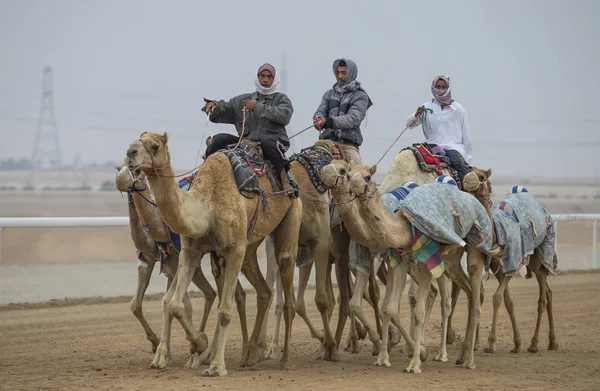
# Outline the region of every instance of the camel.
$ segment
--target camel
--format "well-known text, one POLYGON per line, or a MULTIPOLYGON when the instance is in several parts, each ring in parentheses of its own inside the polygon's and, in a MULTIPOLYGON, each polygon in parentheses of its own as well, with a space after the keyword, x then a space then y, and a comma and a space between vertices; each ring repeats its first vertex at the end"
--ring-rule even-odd
MULTIPOLYGON (((304 267, 299 268, 299 284, 296 305, 296 312, 306 323, 313 338, 317 338, 323 351, 322 359, 332 361, 339 361, 339 348, 344 327, 349 311, 350 287, 348 283, 348 250, 349 238, 334 221, 330 228, 329 199, 327 192, 321 193, 317 190, 304 166, 294 159, 291 163, 290 170, 296 181, 300 190, 300 198, 302 202, 302 220, 299 239, 299 245, 310 250, 315 264, 316 282, 315 302, 321 315, 323 326, 323 334, 316 330, 306 313, 304 295, 312 268, 312 263, 304 267), (330 262, 336 266, 336 274, 340 291, 340 304, 338 321, 335 338, 331 331, 329 323, 336 303, 331 284, 331 271, 330 262)), ((281 307, 280 298, 281 286, 277 283, 277 300, 275 308, 276 323, 272 342, 265 353, 265 358, 270 357, 278 348, 279 323, 281 307)), ((276 270, 273 266, 273 262, 267 261, 267 283, 272 291, 276 276, 276 270)), ((318 148, 323 148, 332 153, 335 147, 332 141, 320 140, 313 145, 318 148)), ((269 238, 266 242, 267 259, 274 257, 269 238)), ((265 318, 261 339, 265 340, 267 323, 265 318)))
MULTIPOLYGON (((135 246, 139 253, 138 279, 136 291, 130 305, 131 311, 141 324, 144 329, 147 339, 152 343, 152 352, 155 353, 158 345, 159 339, 147 322, 142 312, 142 301, 156 263, 162 257, 160 246, 173 246, 166 226, 158 210, 153 204, 152 197, 146 177, 142 175, 136 181, 126 165, 122 165, 117 174, 115 183, 118 190, 127 193, 131 236, 135 246)), ((194 284, 202 291, 205 302, 204 311, 199 331, 204 331, 216 294, 199 267, 193 277, 194 284)), ((165 261, 165 273, 167 277, 167 291, 172 282, 178 266, 178 251, 172 247, 165 261)), ((192 305, 186 292, 184 299, 184 304, 189 321, 192 322, 192 305)))
MULTIPOLYGON (((530 278, 533 273, 536 277, 539 287, 539 293, 537 320, 534 335, 527 350, 531 353, 538 353, 539 331, 544 311, 548 311, 549 331, 549 339, 548 350, 558 350, 558 344, 555 337, 552 307, 552 292, 547 282, 547 274, 555 272, 543 264, 541 250, 537 247, 529 257, 529 261, 526 266, 527 273, 526 277, 530 278)), ((503 270, 502 251, 497 257, 493 257, 490 265, 490 269, 497 279, 499 284, 497 289, 493 296, 493 310, 492 325, 488 339, 488 344, 484 352, 493 354, 496 350, 496 330, 498 310, 504 301, 512 325, 514 348, 509 352, 518 353, 521 347, 521 340, 514 310, 514 304, 510 295, 508 285, 514 274, 506 274, 503 270)), ((474 172, 465 177, 476 196, 482 199, 490 199, 491 188, 488 173, 474 172)), ((491 201, 488 205, 489 212, 495 225, 500 223, 492 212, 492 206, 491 201)), ((556 269, 557 259, 555 252, 553 269, 556 269)), ((498 242, 496 228, 494 232, 494 241, 498 242)), ((552 235, 551 242, 556 239, 552 235)), ((553 235, 552 231, 548 232, 553 235)))
MULTIPOLYGON (((251 343, 256 340, 262 326, 265 308, 271 294, 260 272, 256 259, 256 250, 267 235, 274 233, 276 255, 285 297, 284 311, 285 337, 283 354, 278 364, 279 368, 289 368, 291 328, 294 315, 293 275, 302 213, 302 202, 298 199, 293 199, 284 194, 265 194, 271 213, 261 211, 261 197, 246 198, 239 192, 229 160, 224 153, 218 152, 208 157, 198 170, 188 192, 179 189, 175 181, 168 148, 168 135, 144 132, 127 149, 128 167, 136 176, 143 172, 147 175, 156 203, 165 223, 181 237, 182 246, 177 277, 163 298, 163 334, 169 330, 171 314, 177 319, 185 330, 186 338, 195 345, 195 353, 203 353, 209 343, 205 333, 196 333, 185 315, 183 298, 203 254, 210 251, 216 251, 225 261, 223 286, 219 309, 218 336, 216 354, 209 367, 203 372, 203 376, 225 376, 227 372, 224 355, 228 326, 231 320, 232 302, 236 284, 240 271, 244 270, 244 274, 257 291, 258 311, 251 339, 242 359, 248 366, 256 362, 257 347, 251 343)), ((161 339, 157 352, 158 360, 168 350, 161 339)), ((267 178, 259 178, 259 185, 264 188, 270 184, 267 178)))
MULTIPOLYGON (((142 302, 144 293, 148 286, 155 263, 159 260, 159 245, 168 245, 172 246, 167 228, 154 201, 148 181, 145 174, 140 174, 136 179, 124 163, 118 171, 115 182, 118 190, 128 193, 130 226, 132 238, 141 258, 138 270, 138 286, 131 304, 132 313, 139 319, 152 345, 152 352, 156 354, 156 349, 160 340, 147 323, 142 313, 142 302)), ((202 291, 205 302, 205 306, 199 332, 204 332, 211 308, 216 297, 216 293, 204 275, 202 269, 198 266, 191 281, 202 291)), ((245 312, 245 293, 238 279, 235 294, 235 300, 241 322, 243 343, 247 345, 248 339, 245 312)), ((179 254, 173 248, 167 258, 165 273, 167 277, 167 291, 170 286, 177 271, 179 254)), ((153 367, 163 368, 170 363, 171 356, 170 351, 170 331, 166 344, 169 348, 164 361, 159 365, 154 362, 153 367)), ((188 317, 192 323, 192 307, 186 292, 184 302, 188 317)), ((213 266, 213 274, 220 292, 222 280, 213 266)), ((191 354, 184 367, 196 367, 191 354)), ((211 346, 212 352, 216 349, 215 345, 211 346)))
MULTIPOLYGON (((394 248, 410 253, 412 233, 410 222, 403 216, 392 215, 385 207, 376 191, 376 185, 372 178, 376 168, 359 165, 352 167, 352 171, 348 171, 348 165, 340 161, 335 161, 323 169, 323 180, 332 186, 332 193, 336 202, 346 202, 340 209, 344 221, 354 240, 370 248, 394 248), (348 175, 352 176, 352 183, 350 186, 348 175), (350 201, 358 198, 358 202, 350 201)), ((411 264, 419 285, 415 313, 415 327, 411 339, 402 328, 398 327, 408 343, 413 349, 413 357, 405 372, 419 373, 423 351, 421 344, 425 311, 425 301, 431 280, 431 274, 425 266, 420 264, 411 264)), ((401 262, 398 266, 390 269, 385 297, 382 306, 382 313, 384 317, 382 332, 384 340, 382 344, 385 348, 390 319, 394 318, 401 327, 398 316, 399 300, 405 285, 409 262, 401 262)), ((475 368, 474 354, 474 331, 479 321, 479 301, 469 299, 469 319, 466 336, 458 362, 465 368, 475 368)), ((478 297, 485 257, 483 253, 469 245, 467 252, 471 281, 471 289, 474 296, 478 297)), ((448 269, 450 274, 452 269, 460 266, 460 259, 464 249, 458 245, 442 245, 442 252, 453 266, 448 269)), ((375 365, 389 366, 389 355, 386 349, 382 349, 375 365)))
MULTIPOLYGON (((413 153, 409 150, 402 150, 393 160, 383 181, 377 192, 379 196, 395 189, 408 181, 414 182, 420 185, 427 183, 433 182, 439 174, 434 171, 425 171, 421 169, 413 153)), ((452 280, 452 296, 450 313, 448 317, 447 335, 446 340, 448 344, 452 344, 455 339, 455 333, 452 327, 452 319, 457 300, 458 295, 462 289, 469 295, 470 293, 470 285, 466 274, 461 268, 453 272, 458 274, 452 280)), ((478 193, 471 182, 467 179, 463 185, 466 191, 474 195, 482 204, 487 210, 490 200, 491 186, 489 180, 492 170, 482 170, 475 167, 472 169, 479 177, 487 179, 481 183, 490 190, 486 193, 481 193, 481 188, 478 193)), ((432 285, 432 289, 429 293, 425 322, 426 327, 428 318, 437 293, 432 285)), ((409 293, 409 297, 411 304, 411 318, 414 317, 412 303, 416 302, 416 294, 417 286, 412 279, 409 293)), ((476 331, 475 344, 475 350, 479 350, 479 326, 476 331)), ((482 283, 480 289, 480 304, 483 305, 484 299, 484 288, 482 283)), ((450 172, 445 168, 441 168, 442 175, 450 175, 450 172)), ((446 304, 442 301, 442 312, 445 311, 446 304)), ((414 322, 411 322, 411 334, 413 326, 414 322)))

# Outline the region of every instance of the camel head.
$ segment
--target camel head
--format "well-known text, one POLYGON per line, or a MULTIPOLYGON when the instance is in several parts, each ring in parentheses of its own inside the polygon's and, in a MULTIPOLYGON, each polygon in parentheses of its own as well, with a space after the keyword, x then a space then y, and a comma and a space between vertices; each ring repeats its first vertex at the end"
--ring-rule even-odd
POLYGON ((162 135, 154 133, 143 132, 138 139, 133 142, 127 151, 127 155, 126 162, 129 169, 136 177, 143 171, 149 176, 155 175, 162 170, 169 167, 170 163, 170 156, 167 145, 168 139, 167 131, 162 135))
POLYGON ((348 174, 349 171, 347 162, 343 160, 333 160, 331 163, 323 167, 321 171, 321 177, 323 184, 329 188, 340 187, 346 185, 349 179, 348 174))
POLYGON ((116 176, 115 184, 117 189, 122 192, 130 192, 136 190, 143 191, 147 185, 146 180, 146 175, 142 172, 135 178, 125 162, 120 166, 116 176))
POLYGON ((370 198, 377 190, 377 186, 373 178, 376 171, 376 165, 370 167, 362 164, 351 164, 349 173, 350 181, 350 192, 360 198, 370 198))
POLYGON ((474 167, 471 172, 466 175, 463 180, 463 186, 464 190, 472 194, 481 201, 485 200, 490 203, 492 190, 491 185, 490 178, 492 174, 492 169, 484 170, 479 169, 474 167))

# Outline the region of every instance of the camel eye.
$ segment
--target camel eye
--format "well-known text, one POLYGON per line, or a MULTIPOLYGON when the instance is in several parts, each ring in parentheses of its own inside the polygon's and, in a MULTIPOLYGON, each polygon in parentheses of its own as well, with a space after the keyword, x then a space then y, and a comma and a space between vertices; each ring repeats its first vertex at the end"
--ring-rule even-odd
POLYGON ((346 170, 345 168, 341 168, 339 171, 340 175, 342 175, 342 176, 346 175, 346 170))
POLYGON ((152 145, 152 149, 154 152, 158 152, 159 146, 158 144, 154 144, 152 145))
POLYGON ((366 175, 368 176, 364 176, 366 177, 364 178, 366 182, 369 182, 371 180, 371 176, 370 175, 366 175))

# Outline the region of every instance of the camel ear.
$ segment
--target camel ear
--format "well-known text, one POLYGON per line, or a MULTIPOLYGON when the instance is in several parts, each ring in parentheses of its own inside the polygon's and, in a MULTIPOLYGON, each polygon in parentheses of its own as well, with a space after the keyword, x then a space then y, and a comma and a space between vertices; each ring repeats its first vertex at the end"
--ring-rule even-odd
POLYGON ((168 133, 166 130, 162 136, 163 141, 165 145, 168 143, 168 133))
POLYGON ((486 177, 489 179, 491 177, 492 173, 492 169, 491 168, 487 170, 486 173, 486 177))
POLYGON ((139 137, 140 137, 140 138, 146 134, 147 134, 147 131, 145 131, 141 133, 139 137))
POLYGON ((375 174, 377 169, 377 167, 378 166, 374 165, 372 166, 371 166, 370 170, 370 174, 371 176, 375 174))
POLYGON ((210 136, 206 139, 206 143, 207 147, 211 142, 212 140, 212 136, 210 136))

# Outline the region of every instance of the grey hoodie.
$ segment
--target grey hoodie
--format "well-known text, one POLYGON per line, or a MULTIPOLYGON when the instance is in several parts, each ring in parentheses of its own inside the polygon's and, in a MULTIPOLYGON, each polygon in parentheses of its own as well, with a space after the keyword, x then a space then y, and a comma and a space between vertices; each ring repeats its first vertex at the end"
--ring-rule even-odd
POLYGON ((372 101, 356 79, 358 72, 357 66, 352 60, 340 58, 333 62, 333 73, 336 74, 337 67, 342 60, 346 62, 347 66, 346 81, 344 85, 340 85, 337 81, 330 90, 323 95, 321 102, 315 113, 314 117, 320 117, 327 118, 326 126, 318 138, 340 142, 349 143, 358 147, 362 144, 363 138, 361 133, 360 126, 366 115, 367 110, 372 105, 372 101))

